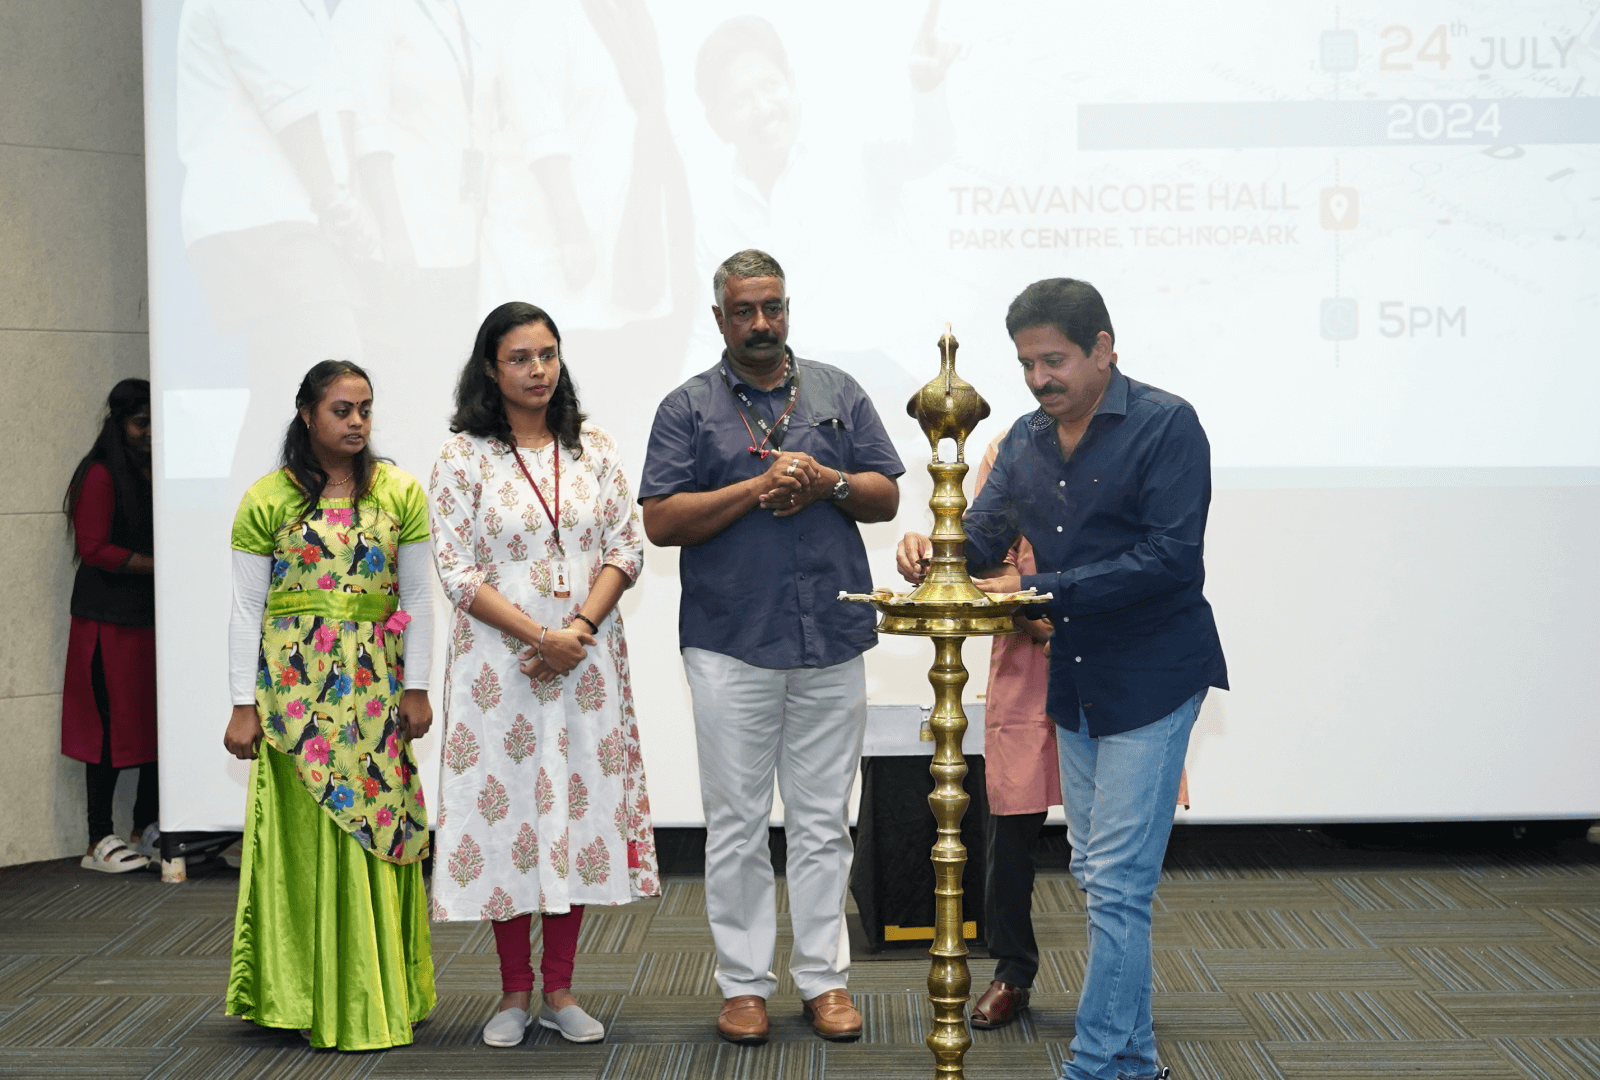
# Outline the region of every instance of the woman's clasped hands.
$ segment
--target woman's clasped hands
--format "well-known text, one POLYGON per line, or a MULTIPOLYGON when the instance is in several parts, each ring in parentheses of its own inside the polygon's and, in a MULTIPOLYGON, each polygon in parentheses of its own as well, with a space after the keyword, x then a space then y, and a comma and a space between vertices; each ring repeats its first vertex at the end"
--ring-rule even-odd
POLYGON ((587 655, 587 646, 596 646, 596 639, 581 626, 576 628, 569 626, 560 630, 550 629, 542 634, 542 643, 538 640, 528 642, 528 647, 520 656, 519 668, 535 684, 568 675, 587 655))

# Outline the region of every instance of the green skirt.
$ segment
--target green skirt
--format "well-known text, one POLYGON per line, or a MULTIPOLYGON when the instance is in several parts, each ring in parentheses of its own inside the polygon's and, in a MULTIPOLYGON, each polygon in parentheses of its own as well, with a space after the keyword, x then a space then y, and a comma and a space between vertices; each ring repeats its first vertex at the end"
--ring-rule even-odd
POLYGON ((300 781, 291 760, 264 742, 252 767, 226 1012, 267 1027, 309 1030, 312 1046, 362 1052, 412 1043, 412 1023, 426 1017, 436 1003, 427 902, 420 862, 401 866, 373 857, 323 811, 300 781))

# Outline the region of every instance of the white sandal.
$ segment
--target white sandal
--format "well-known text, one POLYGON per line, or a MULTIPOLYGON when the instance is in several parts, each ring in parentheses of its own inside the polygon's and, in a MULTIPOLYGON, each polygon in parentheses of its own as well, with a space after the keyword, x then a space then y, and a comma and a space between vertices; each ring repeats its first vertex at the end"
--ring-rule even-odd
POLYGON ((79 863, 82 868, 113 874, 119 874, 141 869, 149 865, 151 859, 134 851, 116 834, 108 834, 96 844, 91 854, 85 855, 79 863))

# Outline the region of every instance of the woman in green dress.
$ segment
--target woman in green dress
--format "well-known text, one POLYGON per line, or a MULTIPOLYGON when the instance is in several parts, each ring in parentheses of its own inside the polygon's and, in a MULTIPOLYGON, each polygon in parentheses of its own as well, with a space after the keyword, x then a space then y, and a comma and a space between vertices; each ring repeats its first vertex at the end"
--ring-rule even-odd
POLYGON ((265 1026, 302 1030, 314 1046, 367 1051, 411 1043, 413 1027, 436 1003, 422 862, 429 844, 426 806, 409 742, 425 734, 433 719, 427 692, 431 652, 432 560, 425 492, 414 477, 373 455, 369 445, 372 393, 365 371, 348 361, 326 361, 313 367, 302 382, 283 448, 283 466, 250 487, 233 525, 233 598, 229 650, 233 712, 223 741, 232 755, 252 760, 237 911, 226 1011, 265 1026))

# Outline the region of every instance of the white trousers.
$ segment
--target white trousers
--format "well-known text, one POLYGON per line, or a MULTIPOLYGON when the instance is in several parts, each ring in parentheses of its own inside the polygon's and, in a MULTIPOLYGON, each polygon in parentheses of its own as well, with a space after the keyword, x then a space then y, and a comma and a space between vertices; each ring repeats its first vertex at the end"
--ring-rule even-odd
POLYGON ((718 956, 716 979, 725 998, 749 994, 769 998, 778 984, 772 968, 776 935, 775 883, 768 840, 775 776, 785 809, 788 897, 794 942, 789 970, 804 1000, 847 985, 850 949, 845 923, 845 898, 854 850, 848 831, 848 801, 858 768, 866 717, 863 656, 826 668, 767 669, 719 653, 690 648, 682 653, 693 701, 703 805, 707 826, 706 871, 707 912, 718 956))

